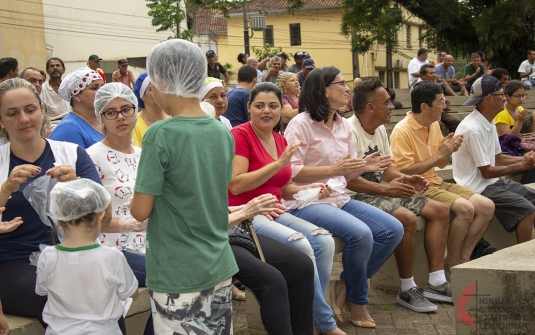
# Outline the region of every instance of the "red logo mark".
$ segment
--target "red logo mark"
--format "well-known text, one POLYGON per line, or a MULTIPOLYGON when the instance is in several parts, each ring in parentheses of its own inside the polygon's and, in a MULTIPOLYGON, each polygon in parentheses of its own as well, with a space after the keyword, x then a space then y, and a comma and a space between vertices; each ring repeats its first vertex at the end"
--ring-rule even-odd
POLYGON ((467 311, 465 307, 468 302, 473 298, 475 289, 474 288, 474 278, 472 281, 463 291, 457 303, 457 315, 459 320, 463 323, 471 326, 473 332, 475 329, 475 321, 473 316, 467 311))

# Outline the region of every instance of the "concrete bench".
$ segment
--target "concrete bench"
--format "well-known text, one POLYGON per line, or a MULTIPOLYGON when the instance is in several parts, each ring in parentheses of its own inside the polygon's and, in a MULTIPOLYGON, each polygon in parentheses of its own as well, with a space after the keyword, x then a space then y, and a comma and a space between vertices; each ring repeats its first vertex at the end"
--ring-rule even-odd
POLYGON ((456 266, 452 268, 452 290, 456 312, 455 317, 456 335, 483 334, 535 334, 535 320, 533 311, 535 310, 535 264, 533 260, 535 255, 535 239, 499 251, 493 254, 456 266))
MULTIPOLYGON (((151 312, 150 299, 148 288, 140 288, 138 296, 133 302, 126 317, 126 326, 128 335, 142 335, 144 331, 146 322, 151 312)), ((46 331, 36 319, 9 315, 5 315, 10 328, 10 335, 43 335, 46 331)))

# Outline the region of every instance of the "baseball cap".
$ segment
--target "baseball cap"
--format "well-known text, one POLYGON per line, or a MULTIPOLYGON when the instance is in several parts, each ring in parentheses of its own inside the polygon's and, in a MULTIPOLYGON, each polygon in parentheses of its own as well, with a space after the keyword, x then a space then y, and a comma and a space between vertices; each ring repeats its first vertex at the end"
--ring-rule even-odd
POLYGON ((476 80, 472 86, 470 92, 470 99, 463 104, 467 106, 473 106, 480 102, 484 97, 488 95, 501 89, 501 82, 496 78, 490 75, 484 75, 476 80))
POLYGON ((98 56, 94 54, 92 54, 91 56, 90 54, 88 61, 102 60, 103 59, 98 56))
POLYGON ((293 59, 302 58, 304 57, 304 53, 301 51, 299 51, 295 53, 293 57, 295 58, 293 59))
POLYGON ((310 58, 311 58, 310 54, 308 52, 304 51, 303 52, 303 56, 305 59, 310 58))
POLYGON ((315 64, 313 60, 310 58, 306 58, 308 59, 305 59, 303 63, 303 67, 309 69, 313 69, 315 68, 315 64))
POLYGON ((128 63, 127 59, 120 59, 119 61, 118 59, 118 64, 119 66, 128 65, 128 63))
POLYGON ((206 56, 215 56, 216 54, 213 50, 209 50, 206 52, 206 56))

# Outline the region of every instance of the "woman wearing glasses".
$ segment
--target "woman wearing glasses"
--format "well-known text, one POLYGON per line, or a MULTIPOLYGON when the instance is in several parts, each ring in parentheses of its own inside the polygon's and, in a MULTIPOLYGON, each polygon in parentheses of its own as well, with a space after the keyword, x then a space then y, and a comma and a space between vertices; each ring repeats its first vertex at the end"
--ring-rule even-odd
POLYGON ((93 104, 96 92, 104 85, 104 82, 98 73, 88 68, 81 68, 69 74, 62 81, 58 91, 59 96, 70 103, 72 110, 57 125, 50 136, 53 140, 70 142, 77 144, 83 148, 86 149, 95 143, 101 141, 104 137, 102 126, 95 116, 94 108, 93 104))
MULTIPOLYGON (((282 201, 289 213, 327 230, 345 243, 342 260, 344 270, 339 281, 331 289, 331 302, 335 317, 342 323, 344 318, 341 311, 345 312, 353 324, 359 327, 374 328, 376 324, 366 309, 368 288, 367 281, 380 267, 395 248, 403 236, 403 227, 397 219, 372 206, 352 199, 345 190, 332 192, 329 197, 318 199, 311 204, 301 208, 296 207, 296 201, 282 201)), ((337 110, 347 104, 349 96, 349 89, 340 71, 334 67, 317 68, 309 74, 305 80, 299 102, 299 114, 291 120, 286 129, 285 136, 288 142, 301 141, 305 144, 298 146, 291 159, 292 180, 299 185, 305 185, 313 183, 325 183, 332 178, 345 187, 348 182, 366 172, 386 169, 389 164, 375 154, 359 159, 349 123, 346 119, 337 114, 337 110)))
MULTIPOLYGON (((137 222, 131 217, 128 202, 132 196, 141 149, 132 144, 132 132, 136 124, 137 116, 137 98, 129 87, 121 83, 108 83, 96 93, 94 101, 95 116, 106 135, 103 140, 94 144, 86 150, 93 161, 103 185, 111 195, 112 215, 111 223, 106 227, 102 227, 101 243, 107 246, 117 248, 122 251, 137 279, 140 287, 145 287, 146 274, 145 259, 146 235, 146 222, 137 222)), ((145 335, 153 333, 151 320, 150 318, 145 330, 145 335)))
POLYGON ((522 105, 527 97, 525 84, 517 80, 507 82, 503 87, 503 90, 506 98, 505 107, 501 112, 496 115, 494 119, 498 135, 509 134, 519 135, 524 133, 533 132, 535 129, 535 123, 533 119, 533 113, 523 108, 522 105))

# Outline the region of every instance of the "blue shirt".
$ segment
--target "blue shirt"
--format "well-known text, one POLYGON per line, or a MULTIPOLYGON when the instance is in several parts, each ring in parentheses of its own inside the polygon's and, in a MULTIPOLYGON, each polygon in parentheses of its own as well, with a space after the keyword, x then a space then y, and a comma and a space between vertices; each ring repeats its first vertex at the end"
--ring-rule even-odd
POLYGON ((50 139, 58 141, 64 141, 74 143, 85 149, 89 148, 92 145, 103 140, 105 136, 100 133, 91 126, 83 119, 70 111, 57 125, 50 136, 50 139))
POLYGON ((436 73, 436 77, 441 78, 446 80, 449 79, 455 78, 455 73, 456 75, 455 69, 453 66, 449 66, 446 73, 446 71, 445 71, 442 63, 440 63, 435 66, 436 73))
MULTIPOLYGON (((19 190, 12 194, 12 198, 6 203, 6 209, 2 216, 2 221, 10 221, 17 217, 21 217, 24 223, 12 232, 4 234, 0 234, 0 262, 2 261, 25 258, 27 259, 32 252, 39 251, 39 244, 45 244, 49 245, 54 244, 52 232, 52 228, 44 224, 35 210, 24 196, 22 191, 28 183, 39 177, 43 176, 50 168, 54 167, 55 159, 50 146, 47 140, 45 149, 39 158, 34 162, 28 162, 19 158, 12 153, 10 155, 10 159, 9 174, 17 166, 25 164, 30 164, 38 166, 42 168, 41 173, 20 186, 19 190)), ((91 159, 83 148, 78 147, 76 169, 77 176, 90 179, 100 184, 102 183, 91 159)))
POLYGON ((227 93, 228 101, 228 108, 223 114, 230 122, 233 127, 240 125, 249 121, 248 114, 247 104, 249 100, 250 94, 248 90, 238 87, 233 90, 227 93))

